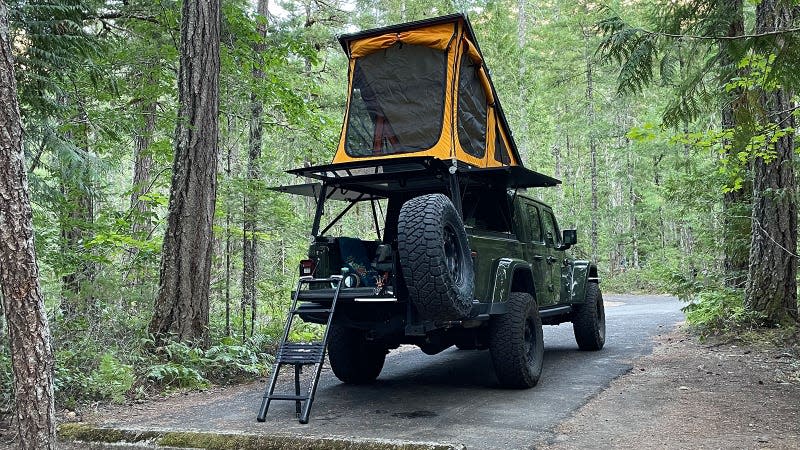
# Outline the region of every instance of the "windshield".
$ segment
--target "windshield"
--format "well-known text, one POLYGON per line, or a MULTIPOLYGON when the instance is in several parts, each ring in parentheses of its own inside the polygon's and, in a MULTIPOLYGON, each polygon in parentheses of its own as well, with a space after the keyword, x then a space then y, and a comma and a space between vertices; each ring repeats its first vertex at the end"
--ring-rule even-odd
POLYGON ((423 46, 398 43, 392 46, 357 59, 355 65, 345 140, 345 151, 350 157, 372 156, 424 150, 435 145, 441 133, 443 117, 446 79, 446 55, 443 51, 423 46))

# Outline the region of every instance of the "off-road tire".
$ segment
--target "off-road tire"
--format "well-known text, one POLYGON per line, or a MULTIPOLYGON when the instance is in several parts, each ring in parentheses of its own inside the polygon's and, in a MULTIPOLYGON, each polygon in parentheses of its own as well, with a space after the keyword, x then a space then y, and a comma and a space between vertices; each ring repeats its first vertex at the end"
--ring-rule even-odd
POLYGON ((343 326, 333 322, 329 333, 329 339, 327 348, 329 361, 334 374, 340 381, 350 384, 364 384, 373 382, 379 375, 384 364, 387 351, 384 347, 366 341, 363 331, 343 326))
POLYGON ((440 193, 416 197, 404 203, 399 214, 398 227, 398 248, 403 277, 411 300, 423 318, 435 321, 462 319, 468 315, 472 307, 474 288, 473 264, 470 253, 467 236, 461 219, 450 199, 440 193))
POLYGON ((585 303, 578 305, 573 305, 573 330, 579 349, 589 351, 601 350, 605 342, 605 315, 602 295, 598 283, 590 282, 586 284, 585 303))
POLYGON ((496 375, 502 386, 506 388, 522 389, 531 388, 538 383, 542 370, 544 350, 542 324, 537 305, 531 294, 520 292, 512 292, 509 297, 508 304, 508 311, 504 314, 492 317, 490 324, 490 335, 489 348, 496 375))

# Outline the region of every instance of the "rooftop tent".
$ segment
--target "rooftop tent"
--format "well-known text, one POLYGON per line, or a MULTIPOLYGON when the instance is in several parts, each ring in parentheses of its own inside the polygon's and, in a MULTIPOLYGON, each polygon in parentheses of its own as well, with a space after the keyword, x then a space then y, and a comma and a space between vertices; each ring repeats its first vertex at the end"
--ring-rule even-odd
POLYGON ((521 165, 519 156, 467 16, 457 14, 340 36, 339 41, 349 57, 349 98, 340 140, 333 164, 378 159, 424 156, 445 160, 455 159, 472 167, 481 168, 521 165))

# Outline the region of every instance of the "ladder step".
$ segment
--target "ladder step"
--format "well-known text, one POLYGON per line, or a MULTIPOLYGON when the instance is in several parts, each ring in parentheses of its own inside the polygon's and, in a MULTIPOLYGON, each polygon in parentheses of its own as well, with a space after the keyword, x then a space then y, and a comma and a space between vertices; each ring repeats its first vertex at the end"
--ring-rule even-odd
POLYGON ((332 309, 328 308, 299 308, 291 311, 292 314, 313 313, 330 313, 332 309))
POLYGON ((309 396, 307 395, 303 395, 281 394, 272 394, 267 397, 271 400, 276 400, 299 401, 304 401, 308 400, 309 396))
POLYGON ((324 345, 318 342, 310 343, 292 343, 288 342, 281 345, 276 355, 276 362, 283 364, 316 364, 322 362, 324 351, 324 345))
POLYGON ((306 283, 315 283, 334 282, 338 282, 342 280, 342 276, 331 276, 333 277, 323 278, 300 277, 299 284, 306 283))

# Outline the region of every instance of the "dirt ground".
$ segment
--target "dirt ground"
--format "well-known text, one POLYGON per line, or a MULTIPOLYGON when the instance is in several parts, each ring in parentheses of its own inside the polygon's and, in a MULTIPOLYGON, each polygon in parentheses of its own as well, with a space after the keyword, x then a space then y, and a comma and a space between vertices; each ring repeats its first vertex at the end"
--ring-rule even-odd
MULTIPOLYGON (((609 386, 552 431, 552 437, 543 442, 533 443, 533 448, 554 449, 597 448, 687 448, 800 449, 800 341, 795 334, 794 344, 747 343, 715 340, 702 341, 681 329, 661 336, 652 354, 632 361, 633 370, 615 380, 609 386)), ((0 448, 11 448, 10 433, 7 427, 0 426, 0 448)), ((65 412, 60 412, 61 419, 80 420, 65 412)), ((236 387, 225 388, 235 391, 236 387)))
POLYGON ((631 372, 619 378, 570 418, 556 427, 554 438, 535 447, 547 449, 599 448, 633 448, 800 449, 800 360, 796 336, 793 345, 715 341, 702 342, 684 331, 677 331, 663 337, 653 353, 636 361, 631 372))

